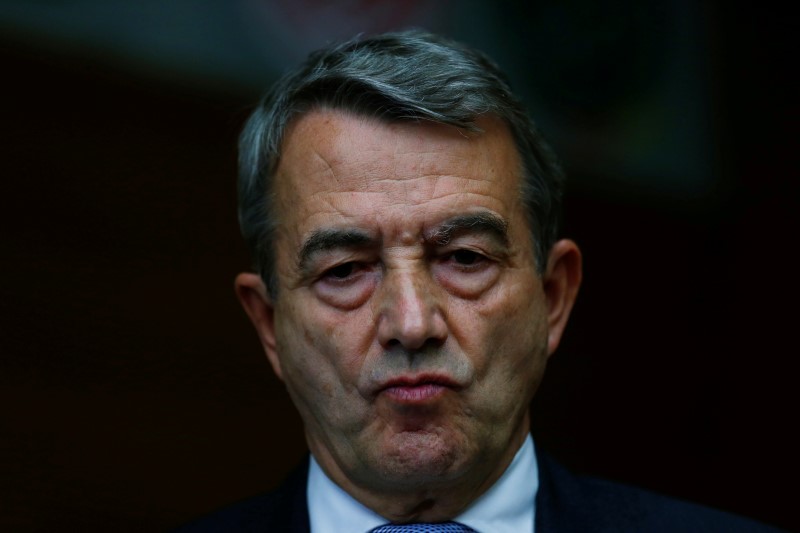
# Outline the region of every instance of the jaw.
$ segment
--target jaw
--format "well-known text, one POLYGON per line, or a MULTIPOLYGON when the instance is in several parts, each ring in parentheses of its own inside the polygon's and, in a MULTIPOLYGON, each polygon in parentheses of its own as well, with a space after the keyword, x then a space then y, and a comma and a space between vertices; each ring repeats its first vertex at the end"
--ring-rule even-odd
POLYGON ((527 411, 509 436, 507 423, 490 442, 476 441, 451 429, 440 427, 429 427, 421 430, 396 432, 381 436, 380 452, 358 454, 353 447, 345 451, 351 461, 342 463, 346 458, 334 453, 307 433, 310 448, 317 461, 330 478, 358 501, 387 519, 399 522, 418 521, 433 522, 450 520, 459 514, 497 481, 512 461, 530 430, 527 411))

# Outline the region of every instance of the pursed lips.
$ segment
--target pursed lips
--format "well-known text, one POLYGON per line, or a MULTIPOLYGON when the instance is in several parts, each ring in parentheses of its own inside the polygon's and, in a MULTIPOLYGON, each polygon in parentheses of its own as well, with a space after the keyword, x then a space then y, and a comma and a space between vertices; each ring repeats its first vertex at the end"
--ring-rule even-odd
POLYGON ((402 376, 391 379, 382 384, 377 390, 376 397, 383 396, 395 403, 406 405, 421 405, 434 401, 450 390, 458 390, 463 387, 448 376, 437 374, 422 374, 414 376, 402 376))

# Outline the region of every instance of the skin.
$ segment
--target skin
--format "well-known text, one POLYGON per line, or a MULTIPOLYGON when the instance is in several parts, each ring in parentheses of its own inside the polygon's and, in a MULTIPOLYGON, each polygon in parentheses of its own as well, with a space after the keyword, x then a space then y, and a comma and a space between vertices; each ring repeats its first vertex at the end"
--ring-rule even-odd
POLYGON ((499 479, 529 432, 528 406, 566 324, 581 278, 581 255, 573 241, 563 240, 554 244, 543 276, 537 274, 531 235, 519 195, 520 159, 504 123, 491 117, 479 118, 480 135, 447 126, 422 122, 388 123, 335 110, 317 109, 299 118, 288 129, 275 179, 277 301, 270 300, 258 275, 243 272, 236 279, 236 292, 256 328, 272 367, 285 384, 303 419, 309 448, 330 478, 363 504, 392 521, 441 521, 453 518, 499 479))

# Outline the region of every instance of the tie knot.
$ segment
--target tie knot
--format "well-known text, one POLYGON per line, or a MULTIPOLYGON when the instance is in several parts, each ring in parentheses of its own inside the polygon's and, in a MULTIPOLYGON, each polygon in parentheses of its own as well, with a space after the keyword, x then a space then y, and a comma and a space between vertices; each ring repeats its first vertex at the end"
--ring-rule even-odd
POLYGON ((466 533, 475 532, 472 528, 456 522, 444 522, 440 523, 423 523, 401 524, 386 524, 373 529, 370 533, 466 533))

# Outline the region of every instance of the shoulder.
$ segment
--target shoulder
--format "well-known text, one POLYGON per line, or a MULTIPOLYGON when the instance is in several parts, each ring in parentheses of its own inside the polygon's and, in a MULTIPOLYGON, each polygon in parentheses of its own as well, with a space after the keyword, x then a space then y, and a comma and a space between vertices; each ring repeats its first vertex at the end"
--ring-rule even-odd
POLYGON ((306 484, 308 469, 308 460, 305 460, 286 480, 279 488, 274 491, 261 494, 225 507, 178 528, 175 533, 251 532, 278 531, 308 532, 310 530, 306 500, 306 484))
POLYGON ((741 517, 699 505, 664 496, 631 486, 600 479, 575 475, 542 453, 538 459, 540 482, 536 511, 537 519, 537 532, 542 533, 553 531, 594 531, 599 532, 628 531, 646 531, 653 533, 680 531, 684 532, 767 533, 780 531, 769 526, 741 517))

